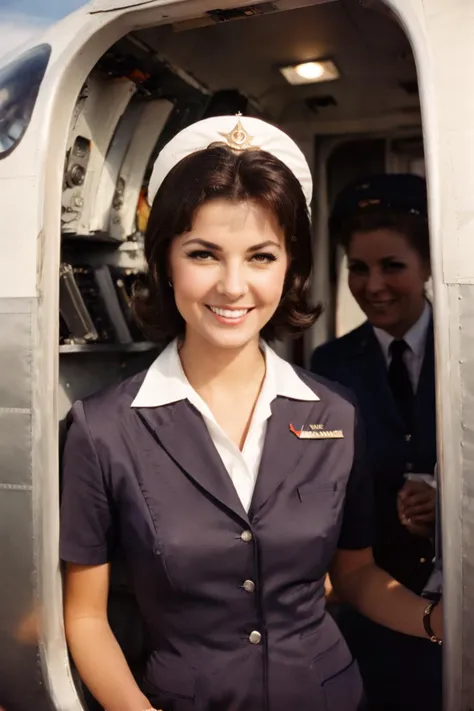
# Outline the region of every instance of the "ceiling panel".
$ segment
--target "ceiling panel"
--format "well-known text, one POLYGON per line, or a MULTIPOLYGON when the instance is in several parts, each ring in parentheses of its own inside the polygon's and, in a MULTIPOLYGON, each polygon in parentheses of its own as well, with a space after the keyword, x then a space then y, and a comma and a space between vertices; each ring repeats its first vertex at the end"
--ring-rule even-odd
POLYGON ((365 8, 356 0, 340 0, 335 2, 287 11, 279 11, 242 20, 218 23, 186 30, 169 26, 144 30, 139 33, 140 38, 171 63, 183 69, 211 90, 238 89, 276 121, 307 121, 313 131, 321 124, 327 128, 329 122, 374 120, 379 116, 384 122, 389 114, 399 113, 408 122, 419 121, 418 95, 407 93, 400 84, 416 81, 416 71, 409 43, 398 24, 385 15, 365 8), (294 87, 288 85, 278 70, 280 66, 325 57, 333 57, 341 73, 341 79, 331 82, 294 87), (337 105, 319 109, 316 114, 307 107, 305 99, 319 97, 330 94, 337 105))

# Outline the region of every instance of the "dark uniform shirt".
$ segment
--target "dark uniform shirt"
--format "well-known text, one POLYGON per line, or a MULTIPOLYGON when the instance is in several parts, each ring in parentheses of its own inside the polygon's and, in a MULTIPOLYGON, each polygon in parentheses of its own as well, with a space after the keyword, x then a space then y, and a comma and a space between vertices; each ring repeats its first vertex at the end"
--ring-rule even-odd
POLYGON ((367 433, 367 463, 374 477, 376 530, 374 549, 376 562, 398 580, 417 593, 421 593, 431 572, 435 546, 432 541, 412 534, 400 522, 397 509, 397 496, 405 482, 404 475, 411 472, 433 474, 437 458, 436 443, 436 418, 433 331, 431 322, 428 332, 425 353, 415 400, 413 425, 409 429, 399 412, 389 386, 386 367, 380 346, 370 325, 366 323, 345 336, 322 346, 314 352, 311 365, 314 372, 338 382, 354 392, 360 407, 367 433))
MULTIPOLYGON (((437 458, 436 443, 436 414, 433 324, 430 318, 427 330, 424 358, 416 354, 415 363, 408 367, 416 391, 412 418, 412 422, 407 422, 398 408, 389 384, 386 360, 389 354, 381 352, 388 335, 375 334, 372 326, 367 322, 344 336, 322 345, 312 355, 311 370, 350 389, 357 399, 367 431, 367 460, 374 478, 375 490, 375 511, 377 523, 374 550, 376 562, 398 580, 417 593, 421 592, 431 572, 434 553, 433 542, 410 533, 400 522, 397 509, 397 496, 405 481, 404 475, 412 473, 432 475, 437 458)), ((367 176, 348 185, 338 194, 331 213, 329 227, 332 237, 337 239, 349 229, 357 229, 350 220, 375 217, 374 225, 391 225, 396 215, 412 214, 422 228, 427 218, 426 182, 418 176, 409 174, 383 174, 367 176)), ((417 328, 429 319, 426 307, 417 328)))
MULTIPOLYGON (((376 530, 374 552, 376 562, 398 580, 416 592, 421 592, 431 571, 434 548, 432 541, 411 534, 400 521, 397 510, 397 497, 408 473, 433 474, 436 458, 436 416, 433 326, 431 321, 427 330, 424 357, 421 365, 420 349, 416 348, 405 361, 416 389, 412 413, 407 422, 398 406, 390 386, 385 358, 381 348, 388 347, 385 338, 377 338, 371 325, 366 323, 340 338, 322 346, 314 352, 311 365, 313 371, 351 389, 357 398, 367 431, 367 463, 374 477, 376 530)), ((428 640, 400 634, 376 624, 349 608, 340 607, 335 613, 351 649, 358 661, 363 676, 370 709, 386 711, 440 711, 442 704, 441 682, 442 676, 442 649, 428 640)), ((424 180, 414 175, 372 175, 349 185, 337 196, 332 213, 329 226, 332 237, 347 243, 348 236, 364 224, 370 229, 392 225, 396 215, 411 213, 423 232, 427 227, 426 185, 424 180)))
POLYGON ((152 704, 166 711, 357 711, 361 700, 362 687, 358 669, 333 619, 325 612, 324 579, 337 548, 358 549, 372 544, 372 486, 364 465, 363 438, 355 407, 341 389, 298 370, 301 379, 319 395, 319 401, 303 402, 280 396, 272 404, 259 472, 249 512, 245 511, 199 412, 186 400, 154 408, 130 408, 144 378, 144 373, 72 407, 64 458, 60 556, 65 562, 98 566, 112 560, 119 549, 145 625, 147 662, 141 686, 152 704))

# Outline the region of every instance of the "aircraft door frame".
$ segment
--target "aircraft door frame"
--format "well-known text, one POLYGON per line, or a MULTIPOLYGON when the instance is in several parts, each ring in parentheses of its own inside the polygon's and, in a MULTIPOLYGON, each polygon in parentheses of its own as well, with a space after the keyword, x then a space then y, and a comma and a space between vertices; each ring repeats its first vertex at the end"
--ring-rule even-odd
MULTIPOLYGON (((460 15, 469 11, 464 0, 386 0, 386 4, 394 10, 411 40, 418 67, 419 83, 422 101, 423 129, 429 181, 431 231, 434 257, 433 264, 436 307, 436 343, 438 370, 437 388, 439 405, 438 428, 442 435, 440 446, 440 468, 442 473, 449 470, 452 481, 443 486, 443 549, 447 555, 445 563, 445 606, 447 625, 444 649, 447 661, 445 667, 446 711, 459 711, 470 694, 474 699, 474 687, 470 690, 470 667, 474 665, 474 652, 463 638, 462 631, 466 618, 460 585, 463 569, 459 556, 463 543, 463 525, 458 516, 464 477, 461 450, 463 439, 462 414, 453 404, 453 396, 461 398, 461 373, 449 367, 450 360, 459 361, 461 346, 457 332, 461 318, 467 317, 459 308, 459 292, 455 279, 449 286, 444 279, 444 265, 449 256, 442 244, 447 224, 454 219, 443 193, 443 211, 446 216, 441 230, 441 188, 453 188, 440 178, 441 168, 449 167, 454 149, 439 126, 438 115, 450 109, 449 119, 453 125, 464 115, 462 97, 456 110, 446 100, 452 87, 447 78, 441 74, 445 65, 453 66, 446 41, 467 26, 465 21, 455 22, 456 11, 460 15)), ((99 53, 100 39, 116 37, 125 30, 161 22, 164 7, 169 18, 194 16, 211 7, 210 3, 201 1, 166 4, 152 2, 133 11, 125 9, 99 15, 104 25, 86 43, 94 50, 87 56, 90 63, 99 53)), ((474 170, 466 162, 467 158, 456 149, 456 158, 462 162, 465 176, 471 176, 474 170)), ((225 1, 221 5, 233 7, 245 4, 225 1)), ((50 166, 50 177, 57 173, 58 155, 54 171, 50 166)), ((55 344, 51 343, 53 351, 48 348, 48 356, 53 357, 55 344)), ((472 387, 473 400, 472 417, 474 422, 474 381, 472 387)), ((456 43, 457 49, 468 44, 467 34, 465 43, 456 43)), ((474 544, 469 549, 474 561, 474 544)), ((64 113, 64 107, 57 106, 59 113, 64 113)), ((474 543, 474 528, 470 540, 474 543)), ((474 638, 473 629, 470 638, 474 638)))
MULTIPOLYGON (((445 553, 445 675, 446 711, 468 711, 474 701, 474 541, 472 470, 474 466, 474 283, 472 187, 474 183, 474 120, 473 86, 474 44, 468 30, 474 26, 474 5, 468 0, 386 0, 386 4, 396 12, 412 43, 418 68, 429 191, 433 275, 436 305, 435 328, 437 375, 439 450, 443 484, 443 549, 445 553)), ((21 254, 27 255, 29 269, 1 289, 0 297, 18 296, 29 309, 25 348, 31 356, 31 386, 26 410, 32 410, 31 493, 34 541, 29 542, 37 595, 41 608, 41 651, 44 677, 56 708, 74 711, 81 706, 73 691, 63 634, 60 578, 56 546, 58 533, 57 497, 58 493, 57 428, 59 263, 61 184, 70 118, 80 87, 98 58, 122 35, 138 27, 194 17, 214 7, 206 0, 165 3, 158 1, 120 3, 121 10, 105 0, 94 15, 93 4, 76 12, 52 32, 53 54, 30 126, 21 144, 0 166, 0 176, 6 189, 0 198, 5 227, 4 240, 13 237, 3 255, 3 272, 15 274, 21 254), (8 225, 21 225, 15 233, 8 225), (106 2, 111 12, 102 11, 106 2)), ((241 6, 248 3, 222 0, 221 8, 241 6)))

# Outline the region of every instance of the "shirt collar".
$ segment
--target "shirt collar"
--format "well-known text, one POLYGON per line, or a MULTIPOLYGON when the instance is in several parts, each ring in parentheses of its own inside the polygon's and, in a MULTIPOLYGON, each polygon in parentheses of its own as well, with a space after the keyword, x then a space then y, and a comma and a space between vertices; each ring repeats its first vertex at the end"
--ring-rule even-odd
MULTIPOLYGON (((181 364, 178 351, 177 340, 169 344, 148 369, 143 382, 130 407, 158 407, 187 399, 202 412, 204 406, 208 409, 204 402, 192 387, 187 379, 181 364)), ((266 373, 259 401, 268 405, 279 396, 296 400, 311 401, 319 401, 318 396, 301 380, 292 366, 276 354, 263 340, 261 345, 266 361, 266 373)))
POLYGON ((273 384, 275 397, 280 396, 290 399, 306 401, 319 401, 319 397, 315 394, 313 390, 303 382, 296 372, 292 365, 283 359, 264 342, 262 340, 262 346, 266 360, 266 377, 264 383, 268 380, 273 380, 273 384))
MULTIPOLYGON (((421 358, 424 356, 427 334, 431 318, 432 309, 428 301, 425 301, 423 312, 418 320, 407 332, 403 338, 416 357, 421 358)), ((389 351, 391 343, 396 339, 381 328, 373 328, 376 337, 381 347, 385 360, 389 360, 389 351)))
POLYGON ((182 367, 178 352, 177 340, 174 340, 162 351, 149 368, 142 384, 130 407, 159 407, 186 399, 194 392, 189 383, 182 367))

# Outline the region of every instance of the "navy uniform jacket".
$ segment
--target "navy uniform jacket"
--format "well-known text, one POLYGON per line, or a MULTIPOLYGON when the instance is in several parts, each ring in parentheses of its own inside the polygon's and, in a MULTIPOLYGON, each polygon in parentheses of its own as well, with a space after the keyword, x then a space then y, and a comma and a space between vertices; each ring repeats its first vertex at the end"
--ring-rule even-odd
POLYGON ((409 533, 399 520, 396 508, 397 493, 404 484, 404 472, 433 474, 436 461, 436 414, 433 327, 428 330, 424 358, 415 400, 414 428, 409 433, 393 398, 388 380, 387 369, 380 346, 370 324, 366 323, 348 334, 316 349, 311 360, 311 371, 349 387, 356 396, 367 433, 367 459, 375 480, 376 535, 374 553, 377 563, 402 583, 419 594, 431 573, 434 550, 432 542, 409 533))
POLYGON ((74 405, 64 456, 60 558, 76 564, 98 565, 112 560, 119 548, 145 624, 147 643, 147 662, 142 688, 153 705, 165 711, 354 711, 361 702, 362 686, 358 669, 334 621, 325 611, 324 578, 337 547, 362 548, 372 545, 372 486, 364 465, 360 428, 353 403, 334 386, 301 371, 300 377, 321 398, 316 402, 302 402, 281 397, 274 399, 250 513, 246 513, 213 444, 201 415, 185 400, 157 408, 130 408, 145 375, 139 375, 106 392, 74 405), (318 424, 326 430, 343 430, 343 439, 300 439, 290 431, 290 423, 297 431, 318 424))

